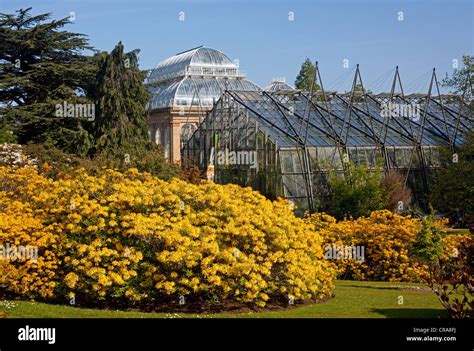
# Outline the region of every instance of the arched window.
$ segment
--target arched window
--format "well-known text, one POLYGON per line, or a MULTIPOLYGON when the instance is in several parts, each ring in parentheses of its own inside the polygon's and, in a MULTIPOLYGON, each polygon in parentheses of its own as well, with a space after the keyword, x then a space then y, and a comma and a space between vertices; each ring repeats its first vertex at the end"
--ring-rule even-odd
POLYGON ((148 136, 149 140, 152 140, 153 126, 149 126, 151 127, 148 127, 148 136))
POLYGON ((181 128, 181 144, 182 148, 183 146, 191 137, 196 129, 196 126, 192 124, 184 124, 181 128))
POLYGON ((163 129, 163 141, 162 146, 163 144, 165 158, 169 159, 170 155, 170 128, 167 124, 163 129))
POLYGON ((160 126, 156 125, 154 135, 154 140, 153 140, 156 144, 160 145, 162 140, 161 139, 161 130, 160 126))

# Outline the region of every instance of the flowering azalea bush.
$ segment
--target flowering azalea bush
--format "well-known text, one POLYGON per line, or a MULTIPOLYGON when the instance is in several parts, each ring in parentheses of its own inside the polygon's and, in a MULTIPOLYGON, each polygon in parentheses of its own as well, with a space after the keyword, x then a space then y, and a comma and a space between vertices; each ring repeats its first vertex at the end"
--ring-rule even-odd
POLYGON ((133 169, 123 173, 105 169, 100 175, 92 176, 81 170, 72 170, 53 179, 41 175, 33 168, 0 167, 0 244, 34 246, 38 248, 38 257, 25 260, 1 260, 14 279, 8 281, 7 288, 9 292, 32 298, 65 301, 73 297, 80 303, 93 303, 99 301, 109 304, 162 303, 188 299, 201 302, 210 299, 221 301, 235 301, 263 306, 269 302, 297 301, 327 297, 331 294, 335 272, 330 263, 324 259, 323 240, 310 223, 294 216, 285 200, 270 201, 251 189, 232 185, 221 186, 208 181, 195 185, 176 179, 168 182, 133 169), (20 269, 26 272, 21 275, 12 274, 20 269))
MULTIPOLYGON (((420 282, 428 267, 410 254, 418 234, 422 228, 421 220, 405 216, 401 216, 386 210, 372 212, 371 216, 337 222, 334 218, 325 214, 317 214, 309 215, 304 219, 312 225, 314 230, 318 231, 324 239, 324 247, 330 249, 334 247, 339 248, 345 248, 358 247, 363 248, 363 257, 355 257, 351 256, 339 258, 330 258, 330 262, 337 271, 339 278, 361 280, 402 281, 420 282)), ((467 235, 448 235, 443 238, 443 252, 448 256, 467 240, 473 240, 467 235)), ((436 224, 441 228, 445 222, 441 221, 436 224)))
POLYGON ((447 259, 451 257, 456 257, 459 255, 460 251, 464 249, 471 244, 473 240, 472 235, 466 234, 462 235, 458 234, 450 234, 442 238, 443 253, 442 258, 447 259))

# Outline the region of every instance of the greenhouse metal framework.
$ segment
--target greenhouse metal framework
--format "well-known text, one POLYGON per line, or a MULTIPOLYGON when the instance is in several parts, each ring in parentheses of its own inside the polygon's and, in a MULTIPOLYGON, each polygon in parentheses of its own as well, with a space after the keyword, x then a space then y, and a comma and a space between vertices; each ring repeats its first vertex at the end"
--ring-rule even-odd
POLYGON ((232 60, 221 51, 203 46, 178 53, 160 62, 149 74, 145 82, 151 96, 148 105, 150 115, 147 122, 150 138, 153 142, 162 145, 166 158, 175 163, 180 162, 182 144, 189 139, 189 136, 202 121, 204 117, 225 90, 244 90, 257 91, 262 89, 246 78, 245 74, 239 69, 239 60, 232 60))
POLYGON ((411 188, 415 201, 423 206, 429 193, 431 177, 439 166, 439 146, 447 146, 454 153, 462 141, 466 132, 472 129, 473 119, 468 106, 472 99, 470 86, 462 96, 451 94, 440 94, 439 83, 434 70, 431 76, 428 92, 424 94, 404 94, 398 67, 395 71, 390 92, 375 94, 365 91, 358 65, 349 94, 324 90, 319 69, 317 63, 314 80, 322 88, 313 92, 304 92, 287 86, 282 89, 267 89, 263 91, 226 90, 182 149, 182 162, 190 162, 212 175, 214 181, 221 183, 235 183, 245 186, 250 186, 270 198, 283 197, 293 201, 302 210, 318 211, 329 192, 328 173, 332 171, 341 176, 347 175, 350 170, 349 164, 365 164, 372 169, 381 164, 385 172, 395 170, 405 176, 405 184, 411 188), (255 153, 256 164, 247 156, 255 153))

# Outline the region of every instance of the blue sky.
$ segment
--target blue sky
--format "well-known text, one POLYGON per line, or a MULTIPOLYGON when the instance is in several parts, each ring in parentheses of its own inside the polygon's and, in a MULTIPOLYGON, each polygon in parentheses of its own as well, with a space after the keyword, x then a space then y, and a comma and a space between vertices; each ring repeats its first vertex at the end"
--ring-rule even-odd
POLYGON ((66 29, 88 35, 93 46, 102 50, 111 50, 118 41, 122 41, 127 50, 141 48, 140 61, 142 69, 152 68, 160 61, 179 52, 201 45, 218 49, 240 62, 240 67, 249 79, 262 86, 266 85, 275 77, 285 77, 292 85, 304 58, 308 57, 319 62, 325 87, 342 91, 349 90, 356 62, 360 64, 364 86, 375 91, 388 90, 394 67, 399 64, 401 77, 407 91, 426 91, 432 67, 436 67, 440 79, 452 72, 453 60, 460 60, 463 54, 473 54, 474 40, 474 2, 470 0, 282 0, 114 0, 0 0, 0 12, 12 12, 18 8, 32 6, 35 13, 52 12, 54 18, 66 17, 73 10, 77 19, 66 29), (179 21, 179 11, 184 11, 185 21, 179 21), (343 68, 343 59, 349 60, 349 68, 343 68), (290 11, 295 15, 293 21, 288 20, 290 11), (403 21, 398 20, 399 12, 403 12, 403 21))

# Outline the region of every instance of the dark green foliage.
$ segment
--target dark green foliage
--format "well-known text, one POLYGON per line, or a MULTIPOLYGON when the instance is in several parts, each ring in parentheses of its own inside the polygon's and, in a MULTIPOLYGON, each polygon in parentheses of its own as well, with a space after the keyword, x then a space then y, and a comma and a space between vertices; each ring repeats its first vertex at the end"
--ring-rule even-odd
POLYGON ((350 216, 354 217, 367 216, 373 211, 385 208, 387 198, 382 185, 383 175, 381 167, 377 167, 373 170, 369 170, 366 165, 356 165, 350 164, 345 178, 339 176, 334 172, 330 173, 329 182, 331 193, 325 207, 325 211, 339 219, 350 216))
POLYGON ((84 56, 84 50, 92 50, 85 35, 61 30, 64 26, 70 23, 69 19, 51 20, 49 13, 32 16, 29 8, 20 10, 13 14, 0 14, 0 142, 35 143, 26 148, 38 159, 40 164, 47 163, 54 172, 64 171, 68 167, 84 167, 92 170, 105 166, 121 169, 135 167, 142 171, 147 171, 161 178, 168 179, 178 174, 178 168, 169 164, 163 156, 161 148, 149 142, 146 124, 147 114, 146 106, 149 96, 143 82, 146 74, 138 68, 138 49, 125 54, 122 42, 118 44, 111 53, 101 52, 91 56, 84 56), (70 114, 58 113, 59 106, 75 106, 79 105, 88 106, 88 112, 94 112, 91 116, 75 113, 70 114), (125 162, 124 154, 130 155, 130 162, 125 162))
POLYGON ((80 157, 74 154, 67 153, 51 144, 30 144, 22 146, 23 153, 28 156, 29 159, 35 159, 39 170, 47 173, 48 176, 55 176, 63 172, 67 172, 71 168, 84 168, 91 171, 95 168, 100 168, 92 160, 86 157, 80 157))
POLYGON ((432 187, 431 200, 434 207, 439 211, 445 213, 453 213, 458 207, 466 220, 474 216, 474 132, 470 132, 465 135, 465 139, 459 150, 456 150, 457 158, 458 162, 454 162, 456 156, 453 157, 454 152, 447 148, 440 148, 440 155, 442 167, 437 173, 432 187))
POLYGON ((309 58, 306 58, 302 65, 299 73, 296 78, 295 83, 295 87, 304 91, 309 92, 319 90, 320 86, 314 81, 315 77, 315 67, 309 58), (313 83, 313 90, 310 89, 313 83))
POLYGON ((97 117, 94 123, 94 135, 96 139, 96 153, 106 149, 113 149, 132 143, 143 143, 148 141, 148 134, 146 126, 147 111, 145 107, 149 97, 147 90, 143 83, 145 77, 138 67, 138 50, 124 54, 124 47, 120 41, 110 54, 102 53, 98 56, 97 88, 93 93, 97 108, 97 117))
POLYGON ((96 163, 118 170, 123 172, 129 168, 136 168, 141 171, 150 173, 162 179, 168 180, 179 175, 180 170, 179 166, 168 163, 164 157, 163 151, 161 147, 150 142, 139 139, 135 142, 132 140, 125 144, 112 148, 103 149, 94 159, 96 163))
MULTIPOLYGON (((431 201, 435 208, 440 211, 446 213, 452 213, 458 208, 463 215, 463 221, 474 221, 474 131, 464 135, 464 140, 460 148, 454 151, 445 147, 440 147, 440 160, 443 167, 437 173, 435 178, 431 196, 431 201)), ((472 87, 474 83, 474 56, 463 56, 463 65, 460 69, 455 69, 451 77, 446 77, 443 81, 443 85, 450 88, 454 93, 462 95, 467 99, 472 92, 472 87)), ((468 99, 470 114, 474 113, 474 101, 468 99)))
POLYGON ((146 125, 146 121, 148 114, 146 107, 149 97, 148 91, 143 83, 145 72, 140 71, 138 65, 138 49, 125 54, 123 44, 120 41, 111 53, 101 53, 96 57, 98 68, 96 80, 98 85, 91 92, 91 96, 96 103, 96 118, 93 125, 94 129, 95 143, 92 154, 95 162, 105 166, 123 171, 129 168, 136 168, 141 171, 145 171, 163 179, 169 179, 179 175, 179 168, 167 162, 160 147, 150 142, 146 125))
POLYGON ((32 16, 29 8, 19 10, 14 14, 0 14, 0 102, 3 117, 16 127, 15 131, 21 144, 29 141, 42 142, 50 142, 64 149, 84 154, 90 146, 91 140, 86 130, 89 122, 75 118, 56 117, 56 104, 91 103, 86 97, 86 89, 96 72, 91 57, 84 56, 83 51, 90 48, 87 39, 84 35, 61 30, 64 26, 70 23, 69 19, 50 20, 50 13, 32 16))
POLYGON ((160 147, 150 142, 146 125, 147 114, 146 105, 150 97, 143 81, 146 73, 139 70, 138 63, 138 49, 125 54, 124 47, 120 41, 111 53, 101 53, 96 57, 98 68, 96 80, 97 86, 91 90, 91 96, 96 103, 96 118, 93 124, 94 128, 95 144, 92 154, 96 162, 105 166, 123 171, 129 168, 136 168, 141 171, 145 171, 163 179, 169 179, 179 175, 179 168, 167 162, 160 147))
POLYGON ((39 144, 29 144, 23 147, 23 153, 31 159, 35 159, 40 171, 53 178, 62 173, 67 172, 71 168, 83 168, 90 174, 100 174, 106 168, 112 168, 123 172, 130 168, 136 168, 141 171, 148 172, 162 179, 168 180, 179 175, 179 167, 174 165, 167 163, 163 156, 163 152, 159 146, 146 142, 148 143, 132 143, 116 149, 103 150, 100 154, 93 158, 85 157, 80 157, 76 155, 67 153, 51 145, 39 144))

